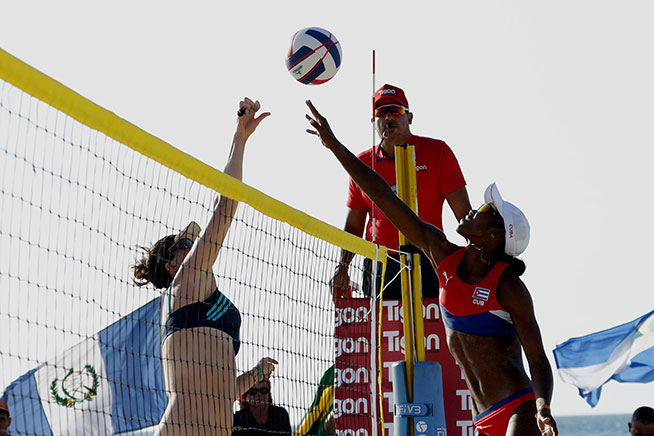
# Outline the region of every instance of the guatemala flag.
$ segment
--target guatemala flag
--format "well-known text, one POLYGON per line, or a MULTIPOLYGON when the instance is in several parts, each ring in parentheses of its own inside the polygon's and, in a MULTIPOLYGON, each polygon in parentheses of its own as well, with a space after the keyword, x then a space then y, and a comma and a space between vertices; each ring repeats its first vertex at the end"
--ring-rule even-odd
POLYGON ((646 383, 654 380, 654 311, 653 311, 631 322, 606 330, 581 337, 570 339, 556 347, 553 351, 559 374, 563 381, 578 387, 580 395, 593 407, 598 403, 602 386, 609 381, 646 383))
POLYGON ((10 434, 22 434, 52 436, 67 435, 105 435, 124 434, 158 424, 167 404, 160 354, 160 300, 157 298, 110 325, 96 334, 23 375, 7 387, 1 399, 8 404, 12 418, 10 434))

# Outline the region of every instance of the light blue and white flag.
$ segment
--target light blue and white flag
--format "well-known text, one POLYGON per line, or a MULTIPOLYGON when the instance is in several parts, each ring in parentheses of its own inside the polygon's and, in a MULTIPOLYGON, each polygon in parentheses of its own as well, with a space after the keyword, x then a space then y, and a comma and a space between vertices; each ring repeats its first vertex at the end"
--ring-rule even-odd
POLYGON ((576 338, 570 339, 556 347, 553 351, 559 374, 563 381, 578 387, 580 395, 593 407, 598 403, 601 392, 601 387, 609 381, 645 383, 654 381, 654 311, 653 311, 631 322, 599 332, 576 338))
POLYGON ((96 334, 25 374, 7 387, 2 398, 9 406, 12 417, 11 434, 24 434, 49 436, 88 435, 112 435, 130 432, 157 424, 164 412, 167 402, 160 355, 160 300, 157 298, 110 325, 96 334))

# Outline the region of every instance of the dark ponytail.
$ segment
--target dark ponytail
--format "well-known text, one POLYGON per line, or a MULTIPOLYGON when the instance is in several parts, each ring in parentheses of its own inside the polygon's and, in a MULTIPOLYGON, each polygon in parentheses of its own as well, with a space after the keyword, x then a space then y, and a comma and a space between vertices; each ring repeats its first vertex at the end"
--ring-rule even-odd
POLYGON ((505 253, 501 253, 499 260, 506 263, 509 267, 517 276, 521 276, 525 272, 526 268, 526 264, 520 259, 516 257, 509 255, 505 253))
POLYGON ((144 253, 143 257, 134 265, 132 266, 134 278, 133 280, 136 285, 140 287, 152 283, 156 289, 161 289, 169 287, 172 279, 165 267, 166 263, 172 259, 169 252, 174 242, 175 235, 168 235, 155 243, 151 248, 139 247, 144 253))

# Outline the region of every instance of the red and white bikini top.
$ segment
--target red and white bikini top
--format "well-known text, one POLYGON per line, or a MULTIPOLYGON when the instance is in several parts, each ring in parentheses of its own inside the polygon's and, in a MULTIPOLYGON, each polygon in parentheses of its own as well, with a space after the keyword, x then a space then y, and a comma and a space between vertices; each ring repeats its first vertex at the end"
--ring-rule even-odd
POLYGON ((496 296, 497 284, 502 273, 508 265, 501 261, 496 263, 488 275, 478 284, 468 284, 460 280, 456 274, 458 266, 466 252, 466 248, 462 247, 444 259, 438 266, 438 274, 440 285, 440 305, 444 323, 447 328, 465 333, 482 336, 511 336, 516 334, 510 314, 499 305, 496 296))

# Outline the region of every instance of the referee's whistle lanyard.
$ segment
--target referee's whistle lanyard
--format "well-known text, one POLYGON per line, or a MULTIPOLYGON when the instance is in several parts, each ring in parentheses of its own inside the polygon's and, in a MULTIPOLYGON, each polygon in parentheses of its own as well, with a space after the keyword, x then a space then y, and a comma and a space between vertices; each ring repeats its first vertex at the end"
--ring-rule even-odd
MULTIPOLYGON (((376 162, 395 161, 394 156, 392 157, 386 155, 383 150, 382 145, 383 139, 378 145, 376 150, 375 153, 375 160, 376 162)), ((374 170, 374 165, 373 168, 374 170)))

